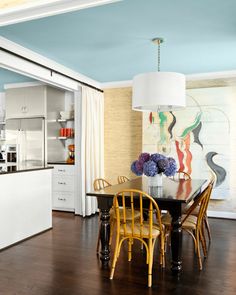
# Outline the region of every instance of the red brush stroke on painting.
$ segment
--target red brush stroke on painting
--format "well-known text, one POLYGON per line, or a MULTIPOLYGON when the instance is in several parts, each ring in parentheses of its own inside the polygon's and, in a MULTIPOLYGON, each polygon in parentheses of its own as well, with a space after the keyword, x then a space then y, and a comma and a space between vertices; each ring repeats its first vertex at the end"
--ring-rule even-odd
POLYGON ((190 175, 192 171, 191 163, 192 161, 192 155, 190 151, 190 133, 188 134, 187 135, 184 140, 185 145, 186 159, 186 166, 187 170, 186 172, 190 175))
POLYGON ((182 151, 181 151, 179 147, 179 143, 176 139, 175 141, 176 149, 178 157, 179 163, 179 171, 184 171, 185 168, 183 163, 184 155, 182 151))
POLYGON ((192 190, 191 180, 189 181, 185 181, 185 185, 186 187, 185 188, 187 197, 189 195, 192 190))
POLYGON ((149 117, 150 124, 152 124, 152 112, 150 112, 149 117))
POLYGON ((184 181, 185 180, 181 179, 180 178, 178 188, 176 196, 177 196, 177 199, 182 197, 183 191, 184 191, 183 184, 184 186, 184 181))
POLYGON ((180 178, 178 187, 177 192, 177 198, 181 198, 182 197, 186 198, 191 193, 192 189, 191 180, 187 180, 181 179, 180 178))

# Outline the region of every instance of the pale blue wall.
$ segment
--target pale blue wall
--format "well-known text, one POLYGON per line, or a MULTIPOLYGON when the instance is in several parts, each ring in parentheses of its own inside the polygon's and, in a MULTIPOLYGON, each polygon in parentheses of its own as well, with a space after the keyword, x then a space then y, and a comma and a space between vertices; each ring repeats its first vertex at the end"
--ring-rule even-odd
POLYGON ((0 92, 4 92, 4 84, 13 83, 28 82, 35 81, 35 80, 25 76, 19 74, 2 68, 0 68, 0 92))

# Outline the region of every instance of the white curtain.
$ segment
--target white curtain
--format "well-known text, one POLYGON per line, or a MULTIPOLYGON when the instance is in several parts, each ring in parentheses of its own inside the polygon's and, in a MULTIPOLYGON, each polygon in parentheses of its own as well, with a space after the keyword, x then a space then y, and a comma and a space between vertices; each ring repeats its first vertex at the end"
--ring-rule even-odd
POLYGON ((88 216, 97 212, 97 201, 95 197, 87 197, 85 193, 93 190, 93 182, 95 178, 99 178, 104 177, 104 97, 103 93, 88 87, 82 85, 82 94, 81 117, 81 187, 81 195, 79 207, 81 212, 79 214, 83 216, 88 216))

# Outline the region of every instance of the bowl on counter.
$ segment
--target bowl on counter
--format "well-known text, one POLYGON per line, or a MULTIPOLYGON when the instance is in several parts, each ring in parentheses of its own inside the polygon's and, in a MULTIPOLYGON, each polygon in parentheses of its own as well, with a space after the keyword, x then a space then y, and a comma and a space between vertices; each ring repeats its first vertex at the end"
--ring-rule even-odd
POLYGON ((60 115, 62 120, 64 120, 73 119, 74 117, 74 111, 60 111, 60 115))

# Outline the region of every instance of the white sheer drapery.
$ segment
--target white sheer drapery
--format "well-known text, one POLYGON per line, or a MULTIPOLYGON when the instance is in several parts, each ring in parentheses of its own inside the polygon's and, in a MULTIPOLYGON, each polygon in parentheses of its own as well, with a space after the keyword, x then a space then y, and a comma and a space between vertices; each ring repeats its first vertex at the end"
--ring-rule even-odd
POLYGON ((95 178, 99 178, 104 177, 104 97, 103 93, 88 87, 84 86, 82 88, 81 125, 81 195, 79 207, 81 212, 79 213, 83 216, 88 216, 97 212, 97 202, 96 198, 92 197, 86 197, 86 192, 93 191, 93 182, 95 178))

